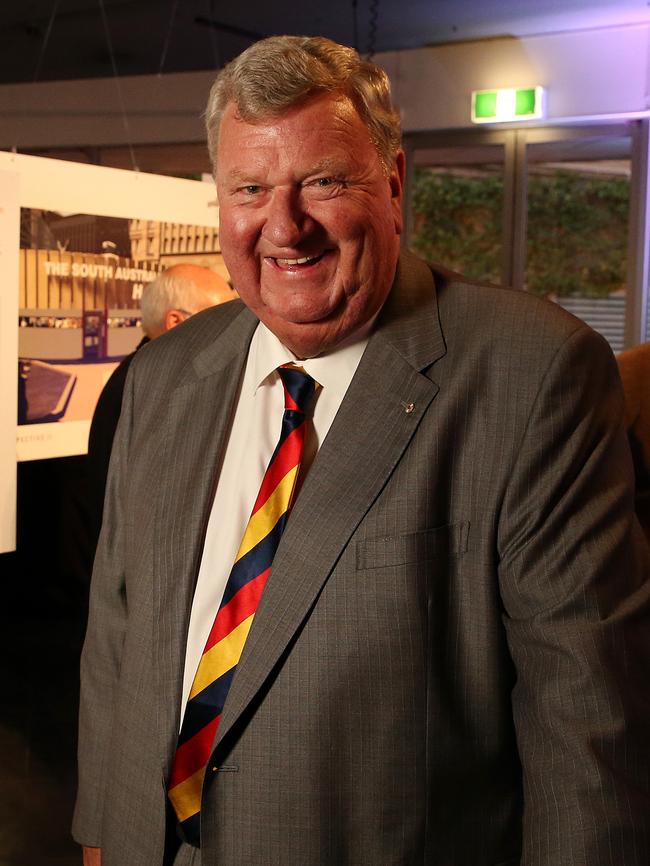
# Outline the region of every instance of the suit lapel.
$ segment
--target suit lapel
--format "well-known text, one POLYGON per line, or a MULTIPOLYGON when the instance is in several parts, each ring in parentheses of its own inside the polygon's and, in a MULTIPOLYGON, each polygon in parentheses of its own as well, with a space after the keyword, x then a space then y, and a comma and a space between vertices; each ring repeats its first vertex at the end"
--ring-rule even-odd
POLYGON ((154 563, 154 596, 157 608, 153 625, 155 661, 160 712, 161 751, 166 771, 175 747, 178 730, 186 639, 193 594, 213 492, 217 467, 225 446, 230 419, 249 345, 257 320, 245 308, 211 344, 198 354, 171 395, 166 417, 164 454, 159 481, 160 496, 157 505, 154 563))
POLYGON ((402 258, 395 285, 337 415, 305 481, 275 557, 272 572, 259 607, 224 708, 216 740, 219 744, 265 681, 307 616, 346 544, 393 471, 439 387, 422 372, 446 351, 440 328, 431 271, 417 259, 402 258))

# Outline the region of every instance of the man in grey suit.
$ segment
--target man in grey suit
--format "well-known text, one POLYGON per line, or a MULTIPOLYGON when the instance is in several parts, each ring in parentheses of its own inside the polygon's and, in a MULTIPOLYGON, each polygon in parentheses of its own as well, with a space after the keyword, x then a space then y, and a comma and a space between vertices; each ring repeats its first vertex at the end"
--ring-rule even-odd
POLYGON ((162 862, 208 866, 515 866, 647 866, 649 861, 649 555, 633 513, 633 486, 617 370, 605 341, 559 308, 522 293, 470 284, 399 251, 404 158, 386 76, 349 49, 320 38, 278 37, 256 43, 218 75, 206 116, 219 196, 221 244, 240 301, 199 314, 139 352, 131 367, 111 467, 82 665, 79 792, 74 829, 88 865, 159 866, 162 862), (167 797, 184 707, 282 417, 282 385, 276 367, 295 362, 320 384, 299 491, 232 678, 200 778, 200 844, 178 829, 167 797))

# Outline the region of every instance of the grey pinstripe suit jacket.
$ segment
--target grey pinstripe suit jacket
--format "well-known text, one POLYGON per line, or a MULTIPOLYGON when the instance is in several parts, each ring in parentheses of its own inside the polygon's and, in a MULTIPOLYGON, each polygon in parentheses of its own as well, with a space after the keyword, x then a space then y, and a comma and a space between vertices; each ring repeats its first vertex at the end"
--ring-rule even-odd
MULTIPOLYGON (((632 480, 615 365, 603 340, 574 318, 523 293, 469 285, 432 271, 407 255, 401 259, 395 285, 347 394, 298 498, 227 701, 204 790, 202 866, 403 866, 420 863, 435 866, 649 866, 649 604, 647 551, 632 513, 632 480)), ((164 783, 175 747, 185 641, 194 583, 215 478, 255 318, 237 302, 202 313, 142 350, 132 365, 112 466, 83 657, 79 793, 73 833, 80 842, 103 847, 104 866, 157 866, 162 858, 165 802, 164 783)))

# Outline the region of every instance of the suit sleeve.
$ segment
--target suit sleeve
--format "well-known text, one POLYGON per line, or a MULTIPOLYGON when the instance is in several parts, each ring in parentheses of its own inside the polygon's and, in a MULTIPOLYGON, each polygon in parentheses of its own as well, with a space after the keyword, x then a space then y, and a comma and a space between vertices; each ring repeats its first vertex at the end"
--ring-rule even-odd
POLYGON ((132 373, 127 378, 124 403, 110 463, 104 518, 92 575, 88 624, 81 660, 81 679, 78 758, 78 790, 72 829, 74 838, 83 845, 101 848, 101 829, 108 753, 111 740, 114 697, 119 676, 127 617, 124 564, 123 560, 125 523, 123 515, 124 488, 128 470, 128 448, 133 412, 132 373))
POLYGON ((101 526, 109 463, 115 434, 121 411, 122 399, 127 373, 134 354, 126 356, 110 376, 99 397, 92 418, 88 442, 88 452, 86 461, 88 484, 88 507, 93 554, 97 546, 101 526))
POLYGON ((633 513, 633 478, 623 422, 623 399, 614 360, 605 341, 585 327, 579 327, 564 343, 549 364, 535 397, 503 502, 499 525, 499 575, 509 647, 517 671, 512 701, 524 786, 523 845, 522 865, 533 866, 646 866, 650 861, 650 605, 648 551, 633 513))

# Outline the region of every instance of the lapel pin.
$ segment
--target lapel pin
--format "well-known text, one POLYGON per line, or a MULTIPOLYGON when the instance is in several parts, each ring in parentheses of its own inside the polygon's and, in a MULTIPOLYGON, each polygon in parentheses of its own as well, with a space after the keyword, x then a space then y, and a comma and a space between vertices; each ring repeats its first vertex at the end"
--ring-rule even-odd
POLYGON ((404 408, 404 410, 406 414, 410 414, 414 411, 415 407, 415 404, 411 402, 410 403, 406 403, 401 401, 401 403, 400 403, 404 408))

